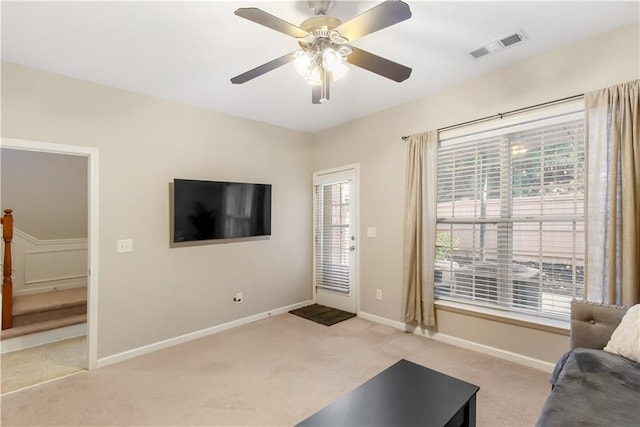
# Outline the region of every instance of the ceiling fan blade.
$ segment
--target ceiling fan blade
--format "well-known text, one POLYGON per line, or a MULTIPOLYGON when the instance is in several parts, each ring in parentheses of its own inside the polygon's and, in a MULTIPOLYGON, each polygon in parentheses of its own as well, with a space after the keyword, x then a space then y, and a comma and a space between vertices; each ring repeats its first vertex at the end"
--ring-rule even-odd
POLYGON ((234 13, 239 16, 259 24, 295 38, 302 38, 309 35, 308 32, 292 24, 266 12, 260 9, 251 7, 253 8, 239 8, 234 13))
POLYGON ((259 76, 275 69, 288 63, 293 61, 296 57, 296 52, 292 52, 287 54, 261 65, 253 69, 232 78, 231 81, 234 84, 241 84, 253 79, 259 76))
POLYGON ((388 78, 397 82, 401 82, 405 80, 411 75, 412 69, 384 58, 378 56, 366 51, 350 46, 352 51, 347 57, 347 62, 351 64, 388 78))
POLYGON ((411 17, 411 12, 409 6, 405 3, 399 0, 388 0, 366 11, 354 18, 336 27, 335 30, 343 37, 351 41, 353 41, 361 37, 395 24, 405 20, 411 17))

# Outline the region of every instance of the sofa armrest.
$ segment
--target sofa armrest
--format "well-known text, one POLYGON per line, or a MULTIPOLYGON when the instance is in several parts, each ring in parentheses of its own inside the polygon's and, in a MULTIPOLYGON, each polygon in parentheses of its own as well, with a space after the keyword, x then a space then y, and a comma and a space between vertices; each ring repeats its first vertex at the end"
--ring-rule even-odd
POLYGON ((628 308, 614 305, 596 303, 574 299, 571 303, 571 333, 570 337, 571 345, 571 349, 580 348, 603 349, 610 339, 613 332, 617 327, 628 308))

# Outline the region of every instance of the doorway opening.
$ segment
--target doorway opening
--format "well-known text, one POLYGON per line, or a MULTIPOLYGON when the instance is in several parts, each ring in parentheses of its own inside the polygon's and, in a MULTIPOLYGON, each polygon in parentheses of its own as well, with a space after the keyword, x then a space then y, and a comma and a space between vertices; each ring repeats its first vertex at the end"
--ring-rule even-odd
MULTIPOLYGON (((97 365, 97 326, 98 284, 98 152, 96 148, 66 145, 16 139, 2 138, 1 148, 18 151, 25 155, 25 152, 57 154, 67 156, 84 157, 86 161, 86 200, 87 204, 86 215, 86 237, 85 244, 86 256, 85 271, 81 274, 76 274, 78 281, 80 276, 86 277, 86 323, 82 325, 73 325, 77 328, 85 328, 86 336, 80 340, 78 339, 65 340, 58 343, 59 350, 47 349, 52 355, 56 350, 63 353, 70 348, 79 348, 82 353, 84 368, 93 370, 97 365)), ((81 289, 73 284, 73 273, 54 278, 67 286, 69 291, 81 289)), ((54 256, 71 259, 80 249, 75 247, 58 250, 54 256)), ((34 345, 40 338, 32 338, 31 342, 26 334, 24 347, 32 347, 35 354, 42 350, 46 355, 47 350, 41 349, 34 345)), ((31 250, 33 260, 42 260, 37 255, 46 251, 31 250)), ((31 277, 27 279, 31 284, 38 283, 39 278, 31 277)), ((2 200, 3 208, 13 208, 5 205, 2 200)), ((74 334, 73 330, 64 333, 74 334)), ((57 333, 53 332, 54 340, 57 333)), ((18 211, 13 215, 19 215, 18 211)))

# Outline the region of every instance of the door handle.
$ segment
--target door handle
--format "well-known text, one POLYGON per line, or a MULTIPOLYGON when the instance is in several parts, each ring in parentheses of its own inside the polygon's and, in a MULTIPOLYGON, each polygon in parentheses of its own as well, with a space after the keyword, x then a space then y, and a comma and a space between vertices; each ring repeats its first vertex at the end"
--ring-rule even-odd
POLYGON ((355 251, 355 246, 350 246, 349 250, 351 251, 355 251))

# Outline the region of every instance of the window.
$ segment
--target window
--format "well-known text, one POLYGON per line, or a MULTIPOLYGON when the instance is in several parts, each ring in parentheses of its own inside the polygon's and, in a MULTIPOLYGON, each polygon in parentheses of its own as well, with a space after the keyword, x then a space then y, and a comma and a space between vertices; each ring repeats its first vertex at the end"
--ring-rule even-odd
POLYGON ((350 258, 350 226, 349 221, 350 191, 351 186, 349 181, 333 183, 321 184, 315 186, 316 198, 315 207, 316 211, 314 228, 315 242, 315 282, 317 286, 341 292, 349 292, 350 288, 349 272, 350 258))
POLYGON ((486 130, 466 129, 466 135, 440 136, 438 151, 435 263, 435 298, 551 317, 569 319, 571 298, 582 297, 584 286, 584 115, 581 102, 514 119, 508 125, 500 120, 500 127, 486 130))

